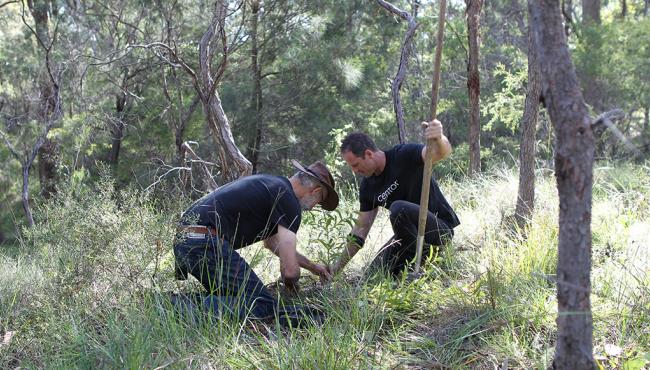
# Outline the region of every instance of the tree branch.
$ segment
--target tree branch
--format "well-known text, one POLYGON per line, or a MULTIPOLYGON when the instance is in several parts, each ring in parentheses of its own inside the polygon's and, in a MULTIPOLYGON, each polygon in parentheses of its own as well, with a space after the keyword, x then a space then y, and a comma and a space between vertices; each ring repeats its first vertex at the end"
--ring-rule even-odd
POLYGON ((5 6, 9 5, 13 3, 17 3, 20 1, 18 0, 11 0, 13 1, 9 1, 2 3, 0 3, 0 9, 4 7, 5 6))
POLYGON ((592 122, 592 127, 596 127, 604 125, 608 129, 612 132, 615 137, 623 143, 625 147, 637 157, 642 155, 639 149, 614 125, 613 121, 623 119, 625 116, 625 112, 621 109, 613 109, 613 110, 605 112, 596 117, 592 122))
POLYGON ((0 136, 2 136, 6 146, 15 158, 22 164, 22 158, 21 156, 8 139, 6 134, 4 131, 0 130, 0 136))
POLYGON ((400 143, 404 143, 406 139, 404 116, 400 95, 400 90, 405 79, 409 60, 412 48, 412 40, 418 25, 414 18, 408 13, 383 0, 377 0, 378 4, 392 13, 400 17, 408 22, 408 27, 401 49, 400 60, 398 70, 395 78, 392 82, 391 91, 398 129, 398 138, 400 143))
POLYGON ((185 157, 186 152, 192 160, 191 163, 200 163, 204 178, 207 183, 208 189, 206 189, 210 192, 218 188, 218 186, 212 177, 208 168, 207 165, 215 165, 215 164, 202 160, 190 147, 191 142, 185 141, 181 146, 182 156, 185 157))

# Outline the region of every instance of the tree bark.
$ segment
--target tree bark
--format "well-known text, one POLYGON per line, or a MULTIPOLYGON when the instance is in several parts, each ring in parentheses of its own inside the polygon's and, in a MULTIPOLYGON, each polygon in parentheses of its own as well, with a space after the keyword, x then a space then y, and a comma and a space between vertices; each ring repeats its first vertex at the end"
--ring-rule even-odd
POLYGON ((521 126, 521 138, 519 158, 520 165, 518 195, 515 213, 515 218, 518 225, 521 229, 529 223, 534 210, 535 196, 535 164, 536 146, 535 135, 537 123, 541 90, 541 84, 539 70, 539 65, 537 60, 535 47, 529 19, 528 40, 528 83, 523 116, 521 126))
POLYGON ((202 37, 199 44, 199 67, 197 83, 197 89, 201 99, 208 126, 218 147, 218 152, 221 168, 221 174, 226 183, 243 176, 251 175, 252 165, 243 155, 235 144, 228 119, 223 109, 217 88, 227 64, 228 47, 224 29, 227 9, 222 0, 218 0, 215 5, 213 17, 209 27, 202 37), (210 47, 214 38, 217 34, 220 38, 223 52, 223 58, 215 74, 212 73, 210 66, 214 54, 210 47))
POLYGON ((595 369, 592 351, 593 327, 590 303, 591 235, 591 210, 594 150, 594 141, 589 114, 580 89, 562 25, 559 0, 528 0, 532 31, 542 78, 542 94, 556 133, 555 169, 559 199, 559 230, 557 284, 558 316, 557 321, 558 329, 554 365, 558 369, 595 369))
POLYGON ((469 173, 470 176, 475 175, 481 172, 480 151, 480 90, 479 61, 479 50, 480 38, 479 34, 480 24, 480 14, 483 0, 466 0, 469 53, 469 57, 467 66, 468 74, 468 78, 467 82, 469 101, 469 173))
POLYGON ((573 24, 573 0, 563 0, 562 3, 562 12, 564 17, 565 29, 565 33, 567 37, 570 36, 571 30, 571 28, 573 24))
POLYGON ((27 221, 29 227, 33 227, 35 223, 34 220, 33 215, 31 211, 30 205, 29 188, 29 179, 30 169, 31 163, 27 163, 22 165, 22 187, 21 198, 23 209, 25 213, 27 221))
POLYGON ((111 125, 111 149, 109 157, 109 163, 116 171, 119 161, 119 155, 125 127, 124 120, 124 114, 127 96, 122 90, 116 94, 115 99, 116 114, 115 121, 111 125))
POLYGON ((644 110, 644 120, 642 133, 643 133, 645 151, 646 153, 650 153, 650 107, 646 107, 644 110))
POLYGON ((645 0, 644 3, 644 8, 643 12, 644 16, 647 16, 648 14, 648 10, 650 7, 650 0, 645 0))
POLYGON ((582 0, 582 6, 583 22, 588 24, 589 23, 601 24, 600 12, 601 5, 600 0, 582 0))
POLYGON ((252 168, 252 173, 257 173, 262 139, 262 131, 264 126, 262 112, 263 100, 261 82, 262 78, 261 73, 262 73, 259 61, 258 46, 258 30, 260 3, 257 0, 252 2, 251 33, 251 58, 253 78, 253 92, 251 104, 251 109, 254 113, 255 119, 255 133, 251 141, 249 158, 251 158, 252 168))
POLYGON ((602 86, 603 82, 599 81, 598 76, 602 75, 599 71, 601 65, 595 61, 600 57, 600 52, 603 43, 601 31, 599 28, 601 21, 600 12, 601 0, 582 0, 583 25, 586 26, 582 36, 583 41, 587 46, 587 62, 583 64, 580 78, 583 84, 583 92, 585 100, 595 111, 603 111, 604 107, 603 103, 604 99, 602 86))
MULTIPOLYGON (((409 61, 412 50, 412 43, 415 32, 418 25, 413 16, 407 12, 398 8, 391 4, 383 0, 377 0, 378 4, 390 12, 400 17, 408 22, 408 28, 403 41, 401 49, 400 60, 398 70, 394 79, 391 85, 391 92, 398 129, 398 138, 400 143, 406 142, 406 136, 404 116, 403 106, 401 101, 400 92, 402 86, 405 80, 409 61)), ((414 5, 413 7, 418 8, 414 5)))
POLYGON ((41 188, 41 194, 44 199, 49 199, 55 195, 58 175, 59 149, 57 142, 46 137, 43 144, 38 151, 38 169, 41 188))
MULTIPOLYGON (((50 2, 43 0, 28 0, 27 3, 31 14, 34 21, 35 35, 40 48, 44 51, 42 68, 38 78, 40 91, 38 117, 43 126, 47 126, 48 123, 60 108, 59 87, 53 82, 51 66, 50 53, 52 46, 51 39, 49 33, 49 20, 50 2)), ((45 137, 45 141, 38 151, 38 164, 39 178, 41 186, 41 194, 46 199, 51 198, 56 192, 56 184, 58 176, 59 145, 52 139, 45 137)))

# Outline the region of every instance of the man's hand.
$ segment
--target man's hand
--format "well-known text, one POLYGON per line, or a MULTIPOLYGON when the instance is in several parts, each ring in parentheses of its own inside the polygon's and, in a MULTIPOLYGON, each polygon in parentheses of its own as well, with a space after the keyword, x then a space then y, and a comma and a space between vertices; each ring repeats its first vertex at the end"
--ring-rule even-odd
POLYGON ((329 270, 328 266, 318 263, 314 263, 312 267, 312 273, 318 275, 321 281, 321 283, 325 283, 331 281, 332 277, 332 275, 329 270))
POLYGON ((435 118, 432 122, 422 122, 422 126, 424 129, 424 136, 426 143, 422 150, 421 154, 423 162, 426 162, 426 157, 427 149, 429 146, 432 153, 433 164, 448 157, 451 153, 452 149, 450 144, 443 132, 443 128, 441 122, 435 118))
POLYGON ((440 121, 436 119, 432 120, 434 121, 428 122, 422 122, 422 126, 424 129, 424 136, 425 140, 438 140, 442 138, 443 134, 443 127, 440 121))
POLYGON ((300 292, 300 286, 297 280, 293 281, 292 280, 282 279, 282 284, 279 285, 280 289, 280 294, 284 297, 293 297, 297 296, 300 292))

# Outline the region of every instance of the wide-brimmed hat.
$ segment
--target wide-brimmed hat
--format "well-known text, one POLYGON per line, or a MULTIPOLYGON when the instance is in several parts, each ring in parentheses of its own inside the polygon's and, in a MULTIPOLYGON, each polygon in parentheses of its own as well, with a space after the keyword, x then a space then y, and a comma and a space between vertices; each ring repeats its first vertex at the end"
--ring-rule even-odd
POLYGON ((339 200, 339 196, 334 188, 335 184, 333 177, 325 164, 319 161, 313 163, 306 168, 300 164, 297 160, 293 159, 292 162, 293 166, 310 177, 316 180, 320 184, 324 186, 327 190, 327 196, 323 201, 319 203, 323 209, 330 211, 334 210, 338 206, 339 200))

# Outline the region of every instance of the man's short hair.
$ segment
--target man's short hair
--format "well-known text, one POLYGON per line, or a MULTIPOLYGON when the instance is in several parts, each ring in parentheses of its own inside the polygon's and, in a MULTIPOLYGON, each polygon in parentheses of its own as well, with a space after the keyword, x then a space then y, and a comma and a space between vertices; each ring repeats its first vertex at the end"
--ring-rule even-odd
POLYGON ((366 150, 370 150, 375 153, 378 149, 374 142, 367 134, 360 132, 355 132, 349 134, 345 137, 341 143, 340 152, 344 153, 348 151, 352 152, 355 156, 363 158, 366 150))

